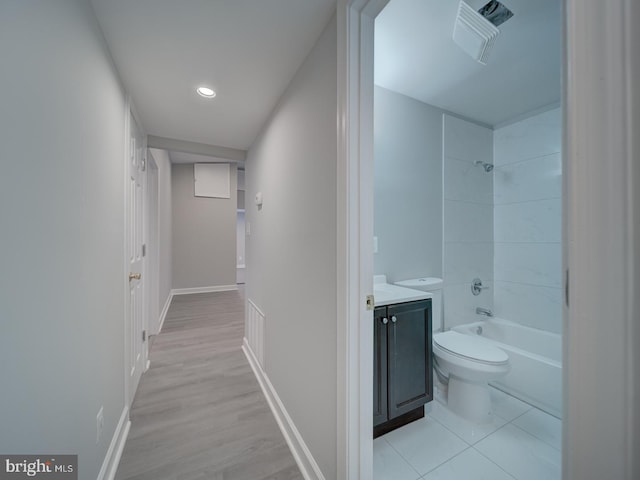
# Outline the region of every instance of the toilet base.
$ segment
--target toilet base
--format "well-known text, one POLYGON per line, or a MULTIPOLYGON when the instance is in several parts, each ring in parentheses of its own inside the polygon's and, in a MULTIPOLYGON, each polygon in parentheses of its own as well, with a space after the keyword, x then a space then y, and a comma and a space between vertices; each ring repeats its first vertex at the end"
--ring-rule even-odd
POLYGON ((491 423, 493 419, 493 414, 489 387, 487 382, 473 383, 454 376, 450 374, 448 386, 447 405, 450 410, 462 417, 472 422, 480 424, 491 423))

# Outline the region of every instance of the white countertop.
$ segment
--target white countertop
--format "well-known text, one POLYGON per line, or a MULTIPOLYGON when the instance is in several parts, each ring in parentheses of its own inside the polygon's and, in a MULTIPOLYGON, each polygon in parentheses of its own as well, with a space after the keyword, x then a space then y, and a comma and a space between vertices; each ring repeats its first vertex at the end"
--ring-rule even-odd
POLYGON ((384 283, 374 283, 374 289, 375 305, 376 307, 400 303, 422 300, 432 298, 431 294, 426 292, 384 283))

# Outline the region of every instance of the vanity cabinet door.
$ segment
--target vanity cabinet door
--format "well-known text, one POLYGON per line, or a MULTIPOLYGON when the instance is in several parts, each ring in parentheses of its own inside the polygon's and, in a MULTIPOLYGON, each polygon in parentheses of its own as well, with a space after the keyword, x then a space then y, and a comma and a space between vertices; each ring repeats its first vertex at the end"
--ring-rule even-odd
POLYGON ((374 345, 373 349, 374 355, 374 364, 373 369, 374 373, 373 386, 373 425, 376 426, 388 420, 387 398, 387 325, 389 321, 387 317, 387 307, 377 307, 374 312, 374 345))
POLYGON ((406 413, 423 405, 432 400, 431 323, 431 300, 392 305, 387 308, 388 320, 388 364, 387 368, 388 376, 388 415, 390 419, 406 413))

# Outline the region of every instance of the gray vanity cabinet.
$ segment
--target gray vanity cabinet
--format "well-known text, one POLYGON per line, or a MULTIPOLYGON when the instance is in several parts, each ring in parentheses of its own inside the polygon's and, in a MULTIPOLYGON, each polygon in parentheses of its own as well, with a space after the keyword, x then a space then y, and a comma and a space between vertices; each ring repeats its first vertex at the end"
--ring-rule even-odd
POLYGON ((390 305, 376 308, 374 312, 374 437, 424 416, 424 404, 433 399, 431 328, 432 317, 431 299, 390 305))

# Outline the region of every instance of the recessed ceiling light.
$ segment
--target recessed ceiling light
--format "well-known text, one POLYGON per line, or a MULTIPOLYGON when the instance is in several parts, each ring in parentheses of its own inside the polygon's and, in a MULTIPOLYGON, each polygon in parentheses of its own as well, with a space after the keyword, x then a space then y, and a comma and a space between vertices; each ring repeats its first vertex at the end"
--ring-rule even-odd
POLYGON ((216 96, 216 92, 210 88, 202 86, 197 88, 197 93, 201 96, 205 98, 213 98, 216 96))

